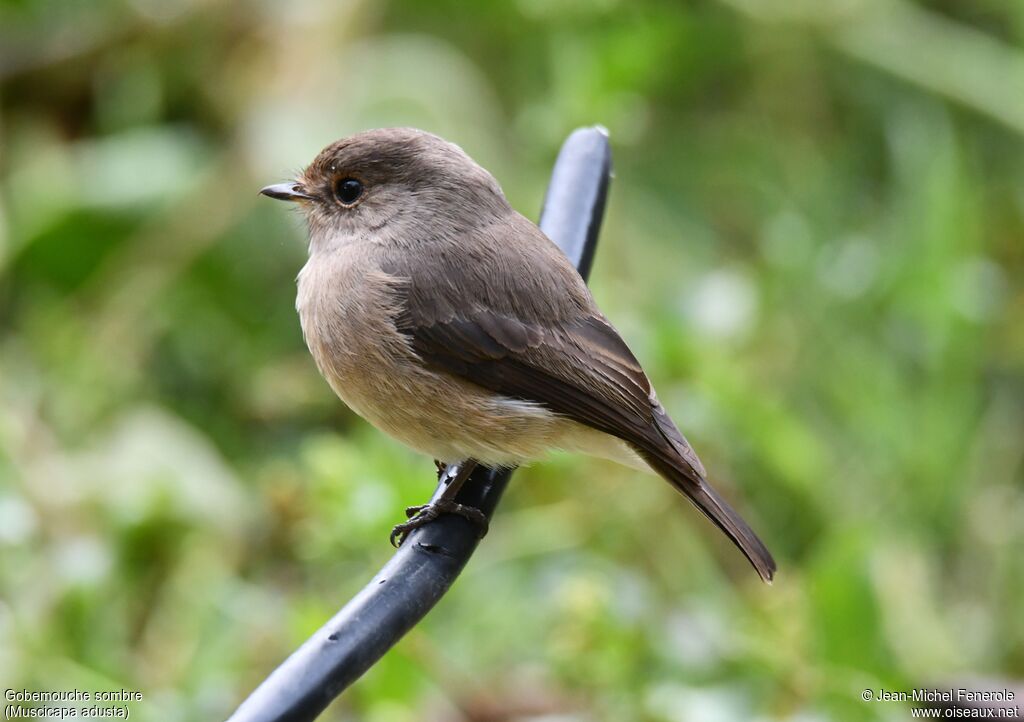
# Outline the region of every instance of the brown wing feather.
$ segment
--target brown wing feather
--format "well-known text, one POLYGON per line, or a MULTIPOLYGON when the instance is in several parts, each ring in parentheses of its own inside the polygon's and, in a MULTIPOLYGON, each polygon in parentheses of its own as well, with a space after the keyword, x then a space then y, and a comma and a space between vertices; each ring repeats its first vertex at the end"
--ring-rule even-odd
POLYGON ((649 381, 630 351, 608 322, 596 315, 556 328, 544 328, 478 309, 469 316, 419 326, 406 324, 399 329, 409 334, 413 347, 429 365, 510 397, 533 401, 574 420, 627 441, 668 481, 685 495, 742 550, 762 578, 771 582, 776 565, 767 549, 741 517, 706 483, 702 463, 653 395, 649 381))
POLYGON ((544 328, 478 309, 468 317, 458 316, 448 321, 421 326, 400 325, 400 330, 410 335, 413 347, 428 364, 471 381, 490 390, 510 397, 539 402, 554 411, 592 427, 638 444, 652 442, 653 416, 649 382, 632 357, 622 356, 616 348, 607 344, 595 327, 604 322, 592 317, 564 327, 544 328))

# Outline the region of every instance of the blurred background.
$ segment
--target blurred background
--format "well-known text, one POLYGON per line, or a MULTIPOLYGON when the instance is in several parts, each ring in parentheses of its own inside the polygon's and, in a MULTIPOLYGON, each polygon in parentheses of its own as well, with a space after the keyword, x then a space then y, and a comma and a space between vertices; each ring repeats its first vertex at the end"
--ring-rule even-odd
POLYGON ((0 687, 140 690, 133 720, 219 720, 364 583, 392 553, 386 537, 406 505, 424 502, 433 487, 434 465, 375 432, 336 400, 305 350, 293 304, 306 235, 299 215, 256 194, 261 185, 286 179, 332 140, 366 127, 416 125, 455 141, 495 174, 515 207, 536 218, 559 144, 574 127, 601 122, 611 131, 616 173, 591 287, 634 350, 712 474, 773 550, 781 567, 774 587, 763 586, 738 552, 663 482, 611 464, 559 454, 517 474, 489 535, 448 598, 323 718, 382 722, 907 720, 906 706, 860 701, 863 688, 907 689, 971 677, 1024 678, 1024 4, 1010 0, 707 1, 527 0, 506 3, 159 0, 2 0, 0 21, 0 687))

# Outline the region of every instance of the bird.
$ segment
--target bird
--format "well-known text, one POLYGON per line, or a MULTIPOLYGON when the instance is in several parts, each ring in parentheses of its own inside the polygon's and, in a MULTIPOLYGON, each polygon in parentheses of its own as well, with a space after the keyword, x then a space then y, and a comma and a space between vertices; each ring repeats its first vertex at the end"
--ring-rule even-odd
MULTIPOLYGON (((296 305, 305 341, 318 368, 337 396, 361 417, 406 446, 433 457, 441 466, 467 459, 493 467, 511 467, 537 460, 554 448, 589 454, 655 473, 684 495, 737 546, 764 581, 771 583, 777 567, 771 553, 745 521, 710 484, 703 464, 664 408, 638 360, 597 305, 582 277, 561 250, 532 222, 512 208, 495 178, 457 145, 413 127, 362 131, 330 144, 293 180, 264 187, 261 194, 297 204, 308 226, 308 259, 298 275, 296 305)), ((431 511, 453 511, 474 519, 473 510, 452 506, 431 511)))

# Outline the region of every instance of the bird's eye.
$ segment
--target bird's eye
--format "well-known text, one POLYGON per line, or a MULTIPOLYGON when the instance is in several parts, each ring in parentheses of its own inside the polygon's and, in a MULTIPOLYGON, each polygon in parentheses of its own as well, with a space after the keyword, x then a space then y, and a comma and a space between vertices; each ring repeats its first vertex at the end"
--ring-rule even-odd
POLYGON ((340 202, 345 205, 352 205, 359 200, 364 191, 363 184, 357 179, 350 177, 345 177, 336 182, 334 189, 335 195, 340 202))

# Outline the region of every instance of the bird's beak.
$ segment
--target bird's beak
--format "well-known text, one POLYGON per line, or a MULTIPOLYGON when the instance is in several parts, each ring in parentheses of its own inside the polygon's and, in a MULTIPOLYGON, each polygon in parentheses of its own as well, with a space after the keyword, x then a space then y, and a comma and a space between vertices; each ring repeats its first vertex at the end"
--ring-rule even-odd
POLYGON ((312 198, 303 185, 297 182, 289 182, 266 186, 261 189, 259 193, 275 199, 296 202, 311 200, 312 198))

